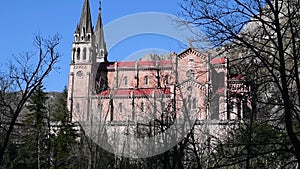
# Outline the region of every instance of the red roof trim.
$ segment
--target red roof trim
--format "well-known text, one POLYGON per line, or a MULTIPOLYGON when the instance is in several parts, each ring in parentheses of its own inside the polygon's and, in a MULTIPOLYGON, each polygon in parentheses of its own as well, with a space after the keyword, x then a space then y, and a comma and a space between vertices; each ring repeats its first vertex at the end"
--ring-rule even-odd
POLYGON ((152 95, 153 91, 156 94, 171 94, 170 89, 169 87, 167 88, 156 89, 152 88, 136 89, 125 89, 107 90, 102 92, 97 95, 102 96, 107 96, 111 94, 111 95, 118 96, 123 96, 138 95, 136 96, 143 95, 152 95))
POLYGON ((140 61, 126 62, 116 62, 112 64, 109 64, 108 67, 114 67, 116 63, 117 63, 118 68, 119 67, 135 67, 137 63, 137 66, 156 66, 157 63, 159 66, 166 65, 170 65, 172 64, 172 60, 159 60, 157 61, 140 61))
POLYGON ((224 64, 225 62, 225 58, 223 57, 217 57, 219 58, 215 58, 211 59, 211 64, 224 64))

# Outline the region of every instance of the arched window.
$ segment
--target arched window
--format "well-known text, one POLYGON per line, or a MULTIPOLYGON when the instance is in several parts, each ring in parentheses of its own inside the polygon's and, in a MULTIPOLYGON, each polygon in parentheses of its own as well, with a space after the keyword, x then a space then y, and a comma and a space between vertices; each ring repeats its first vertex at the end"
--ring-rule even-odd
POLYGON ((191 105, 192 107, 191 102, 191 95, 188 95, 187 100, 187 106, 188 110, 191 110, 191 105))
POLYGON ((166 85, 169 84, 169 76, 167 74, 164 79, 166 85))
POLYGON ((75 39, 75 43, 76 42, 79 40, 78 37, 80 35, 76 34, 74 35, 75 39))
POLYGON ((144 79, 144 85, 148 85, 149 84, 149 80, 148 76, 145 76, 144 79))
POLYGON ((191 90, 193 90, 192 87, 193 86, 188 86, 187 89, 187 94, 190 95, 191 95, 193 91, 191 90))
POLYGON ((98 112, 101 113, 103 108, 103 104, 102 103, 98 103, 98 112))
POLYGON ((162 101, 164 102, 161 102, 161 111, 164 112, 166 111, 166 102, 162 101))
POLYGON ((123 110, 123 106, 121 101, 119 104, 118 110, 119 108, 119 114, 122 114, 123 110))
POLYGON ((124 81, 124 85, 127 86, 128 84, 128 76, 124 76, 123 81, 124 81))
POLYGON ((192 107, 192 109, 196 109, 197 105, 196 98, 193 98, 192 107))
POLYGON ((144 102, 141 102, 141 104, 140 108, 143 113, 144 111, 144 102))
POLYGON ((77 101, 76 106, 76 111, 77 115, 80 115, 81 114, 80 109, 80 105, 77 101))
POLYGON ((76 49, 74 47, 72 50, 72 63, 76 62, 75 61, 75 57, 76 49))
POLYGON ((77 60, 80 60, 80 48, 77 48, 77 60))
POLYGON ((103 58, 104 56, 104 49, 100 49, 100 57, 103 58))
POLYGON ((114 108, 113 101, 111 98, 109 102, 110 110, 110 121, 113 121, 114 119, 114 108))
POLYGON ((83 60, 86 60, 86 48, 84 48, 83 51, 83 60))
POLYGON ((132 114, 132 119, 134 122, 135 118, 135 109, 134 98, 131 102, 132 114))

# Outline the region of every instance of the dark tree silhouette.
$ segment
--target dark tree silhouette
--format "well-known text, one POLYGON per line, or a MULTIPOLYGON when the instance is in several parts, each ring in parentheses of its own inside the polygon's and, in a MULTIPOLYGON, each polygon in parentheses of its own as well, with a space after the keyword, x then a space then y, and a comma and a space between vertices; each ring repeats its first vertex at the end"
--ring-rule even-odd
POLYGON ((0 126, 1 132, 3 136, 1 139, 0 156, 0 168, 2 168, 2 164, 4 156, 10 140, 14 127, 21 112, 25 104, 29 98, 42 82, 49 73, 55 68, 55 64, 57 63, 60 56, 56 49, 60 41, 60 36, 56 35, 47 39, 42 38, 40 35, 36 35, 34 40, 34 44, 38 51, 38 57, 33 57, 34 55, 30 53, 23 53, 20 57, 15 59, 15 62, 10 62, 8 70, 2 71, 0 75, 0 104, 1 110, 0 114, 1 118, 0 126))
MULTIPOLYGON (((197 26, 204 31, 215 47, 220 48, 223 53, 230 61, 230 72, 239 74, 247 77, 248 82, 251 87, 252 107, 253 121, 257 118, 272 125, 274 129, 285 132, 281 136, 287 139, 285 151, 292 154, 300 167, 300 136, 299 132, 300 120, 299 116, 300 92, 299 67, 299 49, 300 43, 299 38, 300 4, 299 0, 228 0, 224 1, 218 0, 187 0, 181 4, 182 10, 181 16, 187 21, 181 23, 191 23, 197 26)), ((251 139, 255 136, 249 131, 249 141, 248 150, 251 145, 251 139)), ((248 156, 246 168, 249 168, 250 162, 248 156)), ((251 131, 253 123, 249 123, 251 131)), ((250 150, 249 155, 254 154, 250 150)), ((274 153, 270 150, 269 153, 274 153)))

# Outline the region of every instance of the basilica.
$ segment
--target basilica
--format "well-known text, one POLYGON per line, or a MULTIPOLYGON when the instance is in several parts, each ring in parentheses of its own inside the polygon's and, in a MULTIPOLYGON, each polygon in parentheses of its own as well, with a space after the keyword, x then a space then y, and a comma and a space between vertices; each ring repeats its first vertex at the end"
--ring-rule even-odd
POLYGON ((99 11, 95 28, 92 23, 89 0, 85 0, 79 22, 75 29, 73 42, 69 77, 68 92, 68 107, 71 114, 71 118, 73 122, 82 122, 91 121, 94 123, 104 123, 108 132, 110 127, 122 132, 126 127, 131 126, 130 133, 136 137, 141 137, 154 135, 158 131, 162 132, 176 121, 186 121, 186 119, 192 118, 197 126, 209 121, 216 125, 224 121, 243 118, 250 108, 249 100, 246 95, 250 89, 242 83, 242 77, 229 75, 228 66, 228 62, 229 56, 219 57, 214 56, 214 52, 208 51, 200 51, 192 46, 178 53, 173 52, 166 57, 158 57, 150 59, 143 59, 127 62, 112 62, 108 60, 108 53, 106 46, 101 15, 101 11, 99 11))

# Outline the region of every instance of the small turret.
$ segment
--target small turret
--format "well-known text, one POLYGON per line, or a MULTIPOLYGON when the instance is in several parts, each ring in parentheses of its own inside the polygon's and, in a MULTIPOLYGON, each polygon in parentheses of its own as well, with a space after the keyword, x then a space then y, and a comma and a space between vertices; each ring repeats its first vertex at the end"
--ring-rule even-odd
POLYGON ((97 22, 95 30, 95 35, 96 53, 96 62, 106 62, 107 60, 107 53, 106 44, 104 38, 104 33, 102 21, 101 12, 101 6, 99 9, 97 22))

